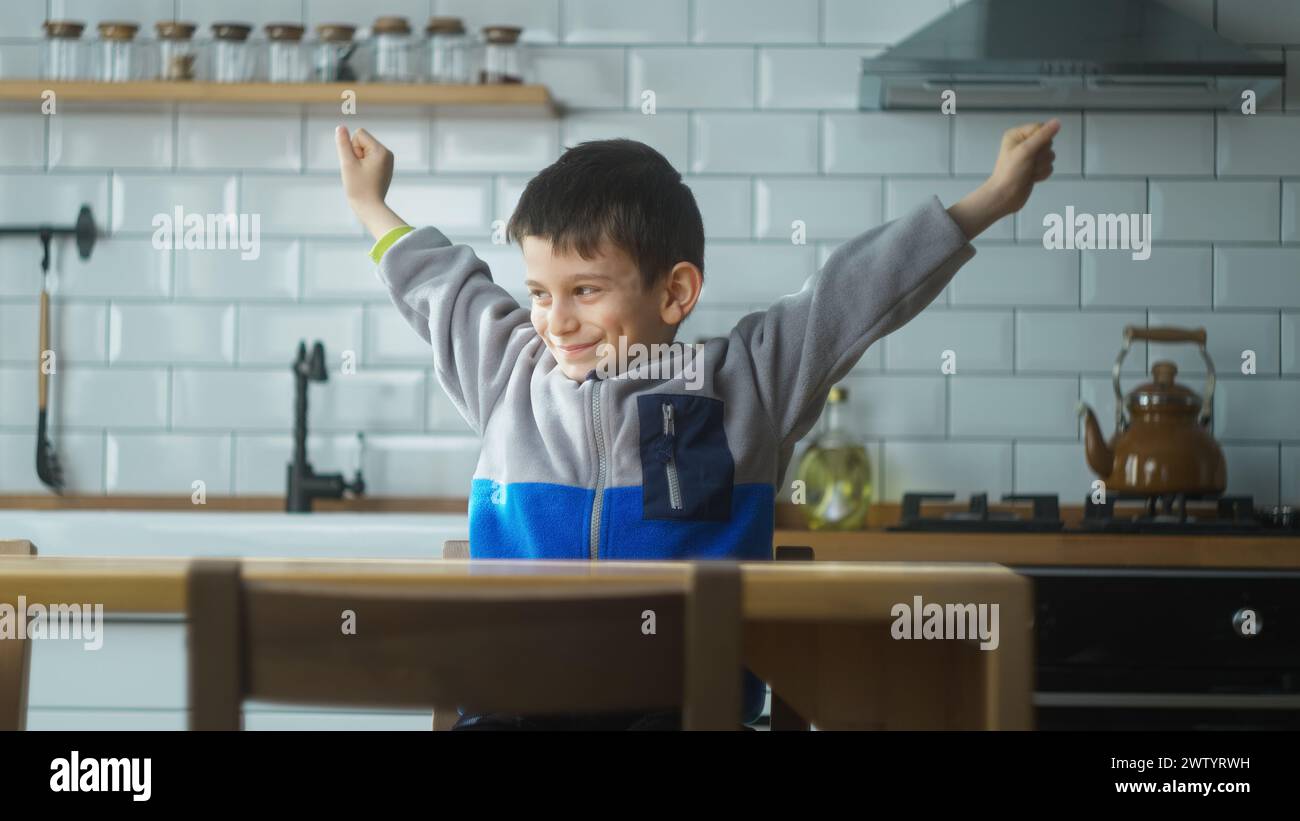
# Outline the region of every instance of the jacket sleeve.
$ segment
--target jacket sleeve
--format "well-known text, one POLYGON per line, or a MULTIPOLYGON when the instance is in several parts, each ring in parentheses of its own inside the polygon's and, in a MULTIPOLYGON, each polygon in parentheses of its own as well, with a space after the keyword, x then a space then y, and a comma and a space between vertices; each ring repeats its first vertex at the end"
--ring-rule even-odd
POLYGON ((732 342, 742 344, 748 355, 759 395, 783 447, 792 445, 815 425, 830 387, 845 377, 873 342, 903 325, 935 299, 958 269, 976 253, 938 199, 934 198, 901 217, 860 234, 835 249, 821 270, 808 280, 800 292, 779 299, 770 309, 745 316, 731 332, 732 342))
POLYGON ((529 312, 491 278, 490 269, 467 244, 453 244, 434 227, 423 227, 404 234, 384 251, 376 272, 402 317, 432 346, 435 377, 464 419, 480 434, 525 345, 534 337, 529 312))

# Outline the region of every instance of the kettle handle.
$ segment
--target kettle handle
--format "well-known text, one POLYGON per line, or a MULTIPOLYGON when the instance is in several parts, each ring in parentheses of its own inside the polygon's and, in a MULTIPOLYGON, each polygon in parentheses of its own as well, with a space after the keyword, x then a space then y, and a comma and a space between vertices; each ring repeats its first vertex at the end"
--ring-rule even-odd
POLYGON ((1112 369, 1113 388, 1116 399, 1116 432, 1126 429, 1128 424, 1124 414, 1124 399, 1120 382, 1122 364, 1133 341, 1138 340, 1175 343, 1184 342, 1196 344, 1206 367, 1206 386, 1198 421, 1202 426, 1208 426, 1212 420, 1213 398, 1216 382, 1214 365, 1206 349, 1207 334, 1204 328, 1186 329, 1171 327, 1145 327, 1127 326, 1124 331, 1124 342, 1112 369))

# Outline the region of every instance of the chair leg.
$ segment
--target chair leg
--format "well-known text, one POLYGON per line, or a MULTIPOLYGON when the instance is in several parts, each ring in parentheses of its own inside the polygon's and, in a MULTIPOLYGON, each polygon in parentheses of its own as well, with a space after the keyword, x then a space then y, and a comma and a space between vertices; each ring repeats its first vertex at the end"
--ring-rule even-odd
POLYGON ((189 626, 189 709, 191 730, 238 730, 242 728, 241 584, 240 563, 232 560, 200 560, 193 561, 189 569, 187 606, 189 626))
POLYGON ((742 667, 742 585, 739 565, 733 561, 704 561, 693 563, 693 578, 687 602, 686 634, 685 685, 682 730, 739 730, 742 692, 740 671, 742 667))
MULTIPOLYGON (((29 639, 9 639, 0 641, 0 731, 21 731, 26 729, 30 675, 31 643, 29 639)), ((28 540, 0 540, 0 555, 23 556, 35 556, 38 549, 28 540)))

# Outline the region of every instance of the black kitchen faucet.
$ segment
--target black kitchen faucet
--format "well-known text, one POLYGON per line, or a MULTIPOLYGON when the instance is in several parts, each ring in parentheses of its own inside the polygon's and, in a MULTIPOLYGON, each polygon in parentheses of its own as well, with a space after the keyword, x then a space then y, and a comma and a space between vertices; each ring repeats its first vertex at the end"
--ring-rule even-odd
MULTIPOLYGON (((327 381, 322 342, 315 341, 309 361, 306 352, 305 342, 300 341, 293 367, 295 386, 294 448, 292 462, 287 465, 287 481, 286 512, 311 512, 313 500, 317 498, 341 498, 346 490, 357 496, 363 495, 365 487, 359 460, 354 480, 350 483, 345 481, 341 473, 316 474, 307 458, 306 449, 307 427, 307 397, 308 381, 327 381)), ((364 445, 363 434, 358 433, 358 440, 364 445)))

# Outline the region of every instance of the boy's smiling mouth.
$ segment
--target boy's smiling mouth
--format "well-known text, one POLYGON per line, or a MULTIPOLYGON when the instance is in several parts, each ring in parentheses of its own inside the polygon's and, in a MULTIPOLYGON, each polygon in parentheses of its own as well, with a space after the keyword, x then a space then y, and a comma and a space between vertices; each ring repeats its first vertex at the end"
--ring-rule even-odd
POLYGON ((595 348, 597 341, 583 344, 561 345, 553 343, 555 349, 570 357, 583 354, 595 348))

